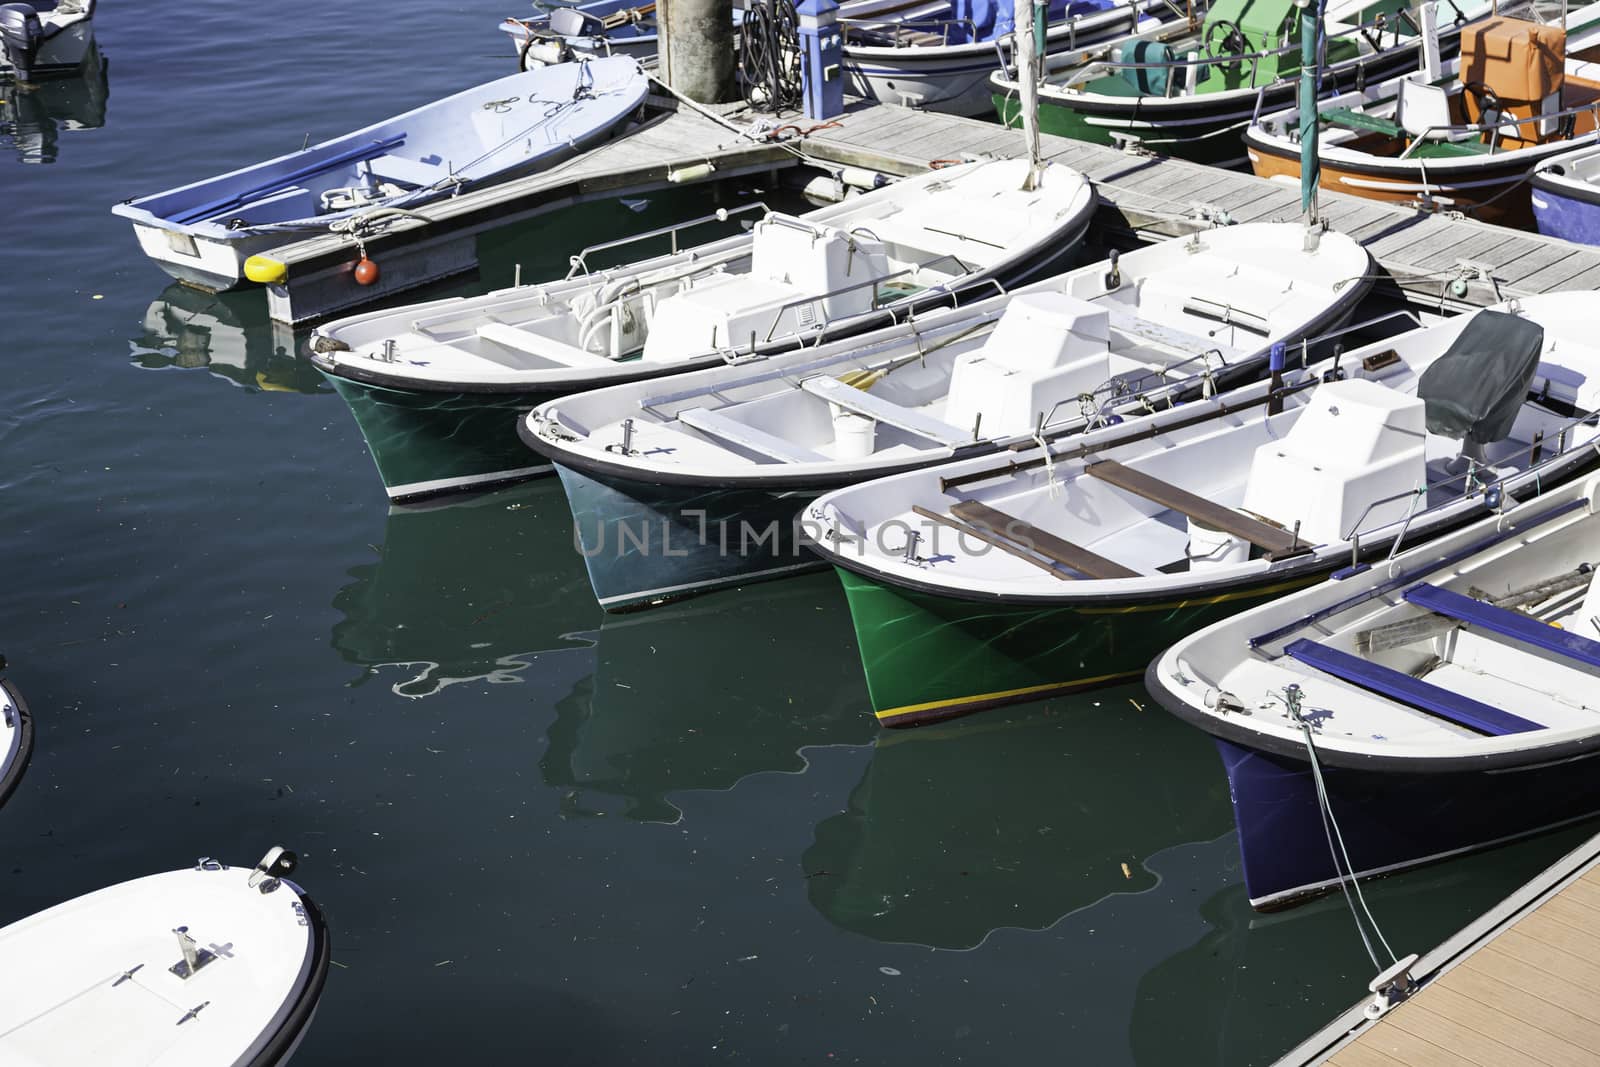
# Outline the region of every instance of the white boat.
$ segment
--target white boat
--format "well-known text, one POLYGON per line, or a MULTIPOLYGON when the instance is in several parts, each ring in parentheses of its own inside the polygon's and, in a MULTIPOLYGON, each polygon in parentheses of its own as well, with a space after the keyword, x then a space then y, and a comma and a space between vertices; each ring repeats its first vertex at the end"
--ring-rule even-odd
POLYGON ((97 1063, 122 1067, 269 1067, 287 1062, 309 1025, 323 988, 329 961, 329 935, 320 910, 288 876, 297 864, 293 853, 274 847, 252 870, 203 859, 191 868, 131 880, 72 899, 0 929, 0 1062, 18 1067, 76 1067, 97 1063))
POLYGON ((1084 435, 1000 460, 982 458, 885 478, 829 493, 806 511, 815 550, 839 569, 851 608, 876 714, 885 725, 910 724, 1139 675, 1156 652, 1194 628, 1325 576, 1353 559, 1378 557, 1398 542, 1416 544, 1479 517, 1499 502, 1545 491, 1592 463, 1600 396, 1600 349, 1594 348, 1590 293, 1560 291, 1441 322, 1355 351, 1338 362, 1287 370, 1281 389, 1263 384, 1161 413, 1158 430, 1121 443, 1084 435))
POLYGON ((1082 175, 1063 166, 1047 165, 1031 189, 1023 188, 1029 165, 1020 159, 976 162, 928 172, 799 217, 769 212, 745 234, 592 274, 584 267, 590 255, 664 233, 660 230, 580 253, 569 279, 351 316, 320 327, 311 338, 312 360, 350 403, 393 500, 514 480, 551 470, 528 454, 516 437, 515 418, 542 401, 577 391, 766 356, 898 321, 908 314, 983 295, 1057 269, 1073 255, 1095 209, 1095 191, 1082 175))
POLYGON ((1150 665, 1146 686, 1169 711, 1214 736, 1229 780, 1250 901, 1257 908, 1281 907, 1358 877, 1380 874, 1483 847, 1600 813, 1600 584, 1594 580, 1600 557, 1600 478, 1590 476, 1367 569, 1331 580, 1206 628, 1174 644, 1150 665), (1326 817, 1330 812, 1340 833, 1331 841, 1326 817))
MULTIPOLYGON (((989 114, 994 109, 990 79, 1012 61, 1011 5, 957 3, 930 17, 853 15, 841 8, 839 24, 844 30, 844 63, 848 93, 885 103, 971 117, 989 114), (979 9, 990 14, 977 18, 979 9)), ((1159 0, 1058 0, 1050 5, 1044 42, 1043 69, 1050 72, 1074 69, 1103 54, 1108 46, 1133 34, 1160 33, 1189 23, 1182 6, 1159 0)))
POLYGON ((643 102, 649 82, 632 58, 618 57, 570 63, 498 79, 314 146, 201 181, 117 204, 112 212, 131 221, 142 250, 176 279, 210 290, 228 289, 245 280, 272 282, 283 267, 269 258, 247 267, 247 261, 293 241, 417 207, 467 189, 478 189, 555 164, 610 136, 643 102))
POLYGON ((0 7, 0 72, 10 72, 18 82, 27 84, 44 78, 73 75, 95 51, 93 17, 97 0, 29 0, 25 2, 9 2, 0 7))
POLYGON ((1117 432, 1136 433, 1153 417, 1147 413, 1185 395, 1226 390, 1262 376, 1271 347, 1325 333, 1346 320, 1369 290, 1370 258, 1357 241, 1325 232, 1308 248, 1304 228, 1288 223, 1229 227, 1146 247, 959 309, 945 310, 908 324, 751 365, 717 367, 663 383, 641 382, 551 400, 530 412, 521 424, 524 442, 558 466, 592 583, 602 607, 618 610, 821 564, 801 543, 794 525, 803 501, 821 492, 896 472, 1119 424, 1117 432), (666 547, 666 532, 694 527, 702 532, 666 547), (777 531, 778 542, 739 535, 745 529, 777 531))
POLYGON ((20 782, 32 754, 34 735, 33 721, 27 705, 13 683, 0 678, 0 806, 14 792, 20 782))

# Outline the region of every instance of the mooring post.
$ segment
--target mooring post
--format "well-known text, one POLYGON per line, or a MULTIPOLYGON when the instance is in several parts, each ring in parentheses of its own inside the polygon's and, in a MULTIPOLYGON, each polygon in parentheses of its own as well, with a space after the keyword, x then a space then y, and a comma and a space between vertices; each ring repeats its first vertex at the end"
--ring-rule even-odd
POLYGON ((834 0, 801 0, 795 7, 799 23, 797 32, 802 50, 802 76, 804 91, 804 114, 811 120, 830 120, 844 113, 843 100, 842 37, 837 24, 839 4, 834 0))
POLYGON ((735 57, 731 0, 658 0, 659 54, 659 78, 671 88, 698 103, 709 104, 725 102, 731 95, 735 57))

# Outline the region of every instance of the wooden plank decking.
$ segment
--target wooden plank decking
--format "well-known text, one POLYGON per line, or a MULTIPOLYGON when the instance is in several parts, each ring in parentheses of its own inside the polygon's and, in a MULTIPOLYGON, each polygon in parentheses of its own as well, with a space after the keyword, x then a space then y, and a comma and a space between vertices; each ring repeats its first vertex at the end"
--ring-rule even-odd
POLYGON ((1363 1018, 1359 1004, 1279 1061, 1277 1067, 1431 1067, 1465 1064, 1487 1067, 1588 1067, 1600 1063, 1600 840, 1598 836, 1579 848, 1416 964, 1413 973, 1421 985, 1417 992, 1374 1022, 1363 1018))
MULTIPOLYGON (((379 285, 363 290, 349 278, 357 254, 351 238, 329 234, 307 238, 273 254, 287 266, 287 283, 268 288, 272 319, 290 324, 309 321, 475 267, 477 234, 584 200, 648 192, 701 163, 715 166, 703 179, 723 179, 792 167, 806 160, 905 174, 923 170, 931 161, 973 154, 1016 155, 1023 150, 1021 134, 986 122, 855 100, 835 124, 782 146, 742 135, 756 120, 814 125, 792 115, 778 120, 726 107, 713 116, 683 106, 541 174, 436 202, 366 238, 366 247, 383 268, 379 285)), ((1600 251, 1541 236, 1325 191, 1319 202, 1332 226, 1360 240, 1413 299, 1459 308, 1557 289, 1600 287, 1600 251), (1463 259, 1481 263, 1491 271, 1496 282, 1471 281, 1459 297, 1449 293, 1463 259)), ((1095 182, 1103 200, 1102 223, 1154 237, 1177 235, 1223 220, 1234 222, 1293 220, 1299 217, 1299 189, 1251 175, 1045 135, 1040 139, 1045 156, 1080 170, 1095 182)))

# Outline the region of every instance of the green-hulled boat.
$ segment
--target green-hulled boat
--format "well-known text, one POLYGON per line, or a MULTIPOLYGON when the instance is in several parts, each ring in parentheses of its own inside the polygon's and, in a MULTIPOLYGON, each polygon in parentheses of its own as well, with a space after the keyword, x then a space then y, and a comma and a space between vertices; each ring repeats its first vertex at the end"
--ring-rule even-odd
POLYGON ((1501 501, 1546 490, 1593 464, 1595 398, 1584 308, 1590 293, 1555 293, 1404 333, 1338 358, 1280 370, 1283 384, 1260 383, 1161 411, 1134 434, 1113 425, 1000 459, 982 457, 865 482, 821 496, 807 511, 816 549, 842 575, 875 712, 882 725, 910 725, 1133 677, 1163 648, 1201 626, 1388 552, 1398 539, 1414 544, 1478 517, 1501 501))
MULTIPOLYGON (((1218 165, 1243 165, 1246 158, 1240 134, 1253 116, 1293 105, 1300 77, 1300 16, 1294 0, 1216 0, 1198 25, 1160 29, 1127 38, 1099 61, 1049 74, 1038 90, 1038 121, 1043 132, 1106 145, 1131 137, 1157 153, 1218 165)), ((1336 0, 1327 4, 1323 96, 1418 69, 1421 63, 1422 19, 1405 0, 1336 0)), ((1440 7, 1437 35, 1441 55, 1458 52, 1461 25, 1493 13, 1485 0, 1444 0, 1440 7)), ((1020 88, 1015 73, 1002 69, 990 77, 996 111, 1007 125, 1020 125, 1020 88)))

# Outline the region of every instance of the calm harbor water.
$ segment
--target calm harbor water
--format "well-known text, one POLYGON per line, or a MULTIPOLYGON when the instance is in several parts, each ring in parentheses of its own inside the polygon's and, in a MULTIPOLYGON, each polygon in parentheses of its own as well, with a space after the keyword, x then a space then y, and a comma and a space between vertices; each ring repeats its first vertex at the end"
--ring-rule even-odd
MULTIPOLYGON (((1250 1064, 1266 1062, 1361 994, 1372 971, 1341 901, 1263 918, 1246 905, 1222 772, 1210 745, 1129 686, 890 736, 872 723, 842 594, 828 574, 729 592, 634 616, 605 618, 592 601, 558 485, 539 483, 444 508, 391 513, 352 419, 250 292, 217 300, 170 286, 108 211, 110 203, 299 146, 509 70, 509 50, 492 31, 504 2, 364 7, 215 0, 174 12, 107 0, 98 19, 106 85, 84 87, 0 112, 0 339, 7 362, 0 425, 5 610, 0 645, 39 719, 38 751, 26 782, 0 815, 0 925, 104 884, 214 856, 246 865, 279 841, 302 852, 301 881, 331 918, 336 965, 297 1064, 426 1063, 474 1053, 548 1063, 941 1063, 1250 1064), (104 123, 70 118, 78 99, 104 123)), ((1425 950, 1593 830, 1582 828, 1374 884, 1367 896, 1397 951, 1425 950)), ((550 271, 595 236, 705 212, 705 193, 688 191, 644 205, 600 204, 491 241, 481 284, 508 282, 514 262, 550 271)))

